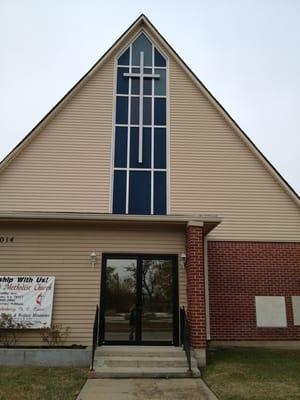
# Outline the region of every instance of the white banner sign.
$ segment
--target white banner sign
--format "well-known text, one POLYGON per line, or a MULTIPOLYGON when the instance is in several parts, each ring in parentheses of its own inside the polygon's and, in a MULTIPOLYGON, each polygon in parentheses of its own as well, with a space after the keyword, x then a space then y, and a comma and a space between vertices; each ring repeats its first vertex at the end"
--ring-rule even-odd
POLYGON ((53 300, 54 286, 55 278, 47 276, 0 276, 0 315, 3 313, 12 315, 14 321, 23 323, 30 329, 35 328, 50 327, 51 323, 53 300))

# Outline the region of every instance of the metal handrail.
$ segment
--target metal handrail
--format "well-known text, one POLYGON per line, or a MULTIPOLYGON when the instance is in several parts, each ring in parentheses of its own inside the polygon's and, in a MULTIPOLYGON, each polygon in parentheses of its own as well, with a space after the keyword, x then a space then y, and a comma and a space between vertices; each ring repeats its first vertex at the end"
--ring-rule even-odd
POLYGON ((190 330, 189 323, 186 312, 184 307, 180 307, 180 331, 181 343, 186 354, 188 369, 189 372, 192 372, 191 363, 191 353, 190 334, 190 330))
POLYGON ((91 357, 90 370, 93 371, 94 369, 94 365, 95 351, 97 346, 98 336, 99 317, 99 307, 97 304, 96 308, 94 322, 93 329, 93 333, 92 352, 91 357))

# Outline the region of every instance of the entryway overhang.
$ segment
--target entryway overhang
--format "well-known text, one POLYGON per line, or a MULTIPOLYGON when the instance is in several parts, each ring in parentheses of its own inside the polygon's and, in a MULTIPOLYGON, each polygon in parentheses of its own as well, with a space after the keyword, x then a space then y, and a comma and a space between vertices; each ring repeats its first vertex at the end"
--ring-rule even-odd
POLYGON ((130 223, 147 224, 180 225, 185 226, 192 223, 203 227, 203 231, 205 235, 207 234, 222 222, 222 216, 215 214, 190 214, 146 215, 135 215, 121 214, 99 213, 62 212, 48 212, 14 211, 16 212, 9 211, 5 212, 0 212, 0 221, 58 221, 89 222, 118 223, 126 224, 130 223))

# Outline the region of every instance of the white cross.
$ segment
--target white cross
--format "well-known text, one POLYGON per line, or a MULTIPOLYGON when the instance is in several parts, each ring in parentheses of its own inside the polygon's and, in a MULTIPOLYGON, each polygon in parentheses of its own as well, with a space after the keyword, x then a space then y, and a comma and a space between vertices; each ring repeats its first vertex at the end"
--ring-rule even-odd
POLYGON ((145 74, 144 71, 144 52, 140 52, 140 73, 124 73, 124 76, 130 78, 139 78, 140 80, 140 84, 139 107, 139 137, 138 158, 138 162, 141 163, 143 162, 143 88, 144 78, 151 79, 159 79, 161 75, 157 74, 145 74))

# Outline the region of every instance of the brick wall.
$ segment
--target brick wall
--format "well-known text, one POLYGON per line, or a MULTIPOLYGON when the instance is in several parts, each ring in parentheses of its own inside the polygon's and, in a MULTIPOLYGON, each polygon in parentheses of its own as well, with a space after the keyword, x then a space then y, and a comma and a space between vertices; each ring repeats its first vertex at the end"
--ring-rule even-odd
POLYGON ((300 243, 273 243, 251 242, 220 242, 210 241, 208 246, 209 284, 210 310, 211 340, 300 340, 300 326, 293 326, 291 296, 300 295, 300 243), (288 328, 256 328, 255 296, 285 296, 288 325, 288 328))
POLYGON ((187 287, 187 308, 190 327, 191 344, 194 349, 206 348, 206 331, 205 308, 205 289, 204 266, 203 237, 202 227, 189 225, 187 228, 186 237, 186 252, 187 260, 186 265, 187 287))

